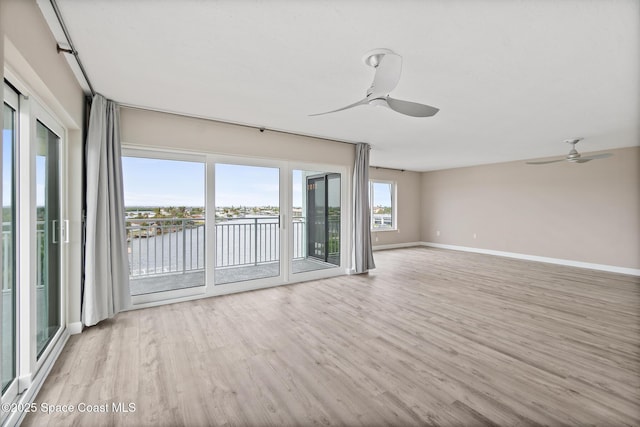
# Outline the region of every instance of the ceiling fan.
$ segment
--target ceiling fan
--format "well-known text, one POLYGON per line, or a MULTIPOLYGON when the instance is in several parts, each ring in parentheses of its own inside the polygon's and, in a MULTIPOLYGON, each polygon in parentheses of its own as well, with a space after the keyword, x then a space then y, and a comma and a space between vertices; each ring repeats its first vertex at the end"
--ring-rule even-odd
POLYGON ((363 59, 366 65, 376 68, 373 83, 366 93, 366 98, 342 108, 322 113, 312 114, 309 116, 315 116, 332 113, 367 104, 377 106, 384 106, 402 114, 414 117, 429 117, 435 115, 440 109, 422 104, 392 98, 388 95, 397 85, 399 81, 402 67, 402 57, 388 49, 376 49, 367 53, 363 59))
POLYGON ((527 164, 536 165, 547 164, 559 162, 566 161, 574 163, 585 163, 591 161, 591 160, 607 158, 612 156, 612 153, 606 153, 583 157, 578 152, 575 147, 576 144, 584 138, 567 139, 563 142, 573 145, 569 153, 566 157, 560 159, 545 161, 526 162, 527 164))

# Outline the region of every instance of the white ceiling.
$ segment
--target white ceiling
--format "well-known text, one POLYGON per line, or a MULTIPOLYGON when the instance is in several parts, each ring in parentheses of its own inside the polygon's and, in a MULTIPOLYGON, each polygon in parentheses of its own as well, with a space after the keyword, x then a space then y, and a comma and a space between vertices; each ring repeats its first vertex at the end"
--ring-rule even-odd
POLYGON ((561 141, 575 137, 585 137, 578 147, 583 153, 640 144, 640 3, 636 0, 553 0, 325 1, 158 1, 56 0, 89 77, 97 91, 121 103, 343 141, 371 143, 371 165, 422 171, 567 154, 569 147, 561 141), (363 54, 374 48, 389 48, 404 57, 402 75, 393 97, 437 106, 442 110, 433 118, 411 118, 384 108, 366 106, 315 118, 307 115, 334 109, 362 99, 373 78, 373 70, 362 63, 363 54))

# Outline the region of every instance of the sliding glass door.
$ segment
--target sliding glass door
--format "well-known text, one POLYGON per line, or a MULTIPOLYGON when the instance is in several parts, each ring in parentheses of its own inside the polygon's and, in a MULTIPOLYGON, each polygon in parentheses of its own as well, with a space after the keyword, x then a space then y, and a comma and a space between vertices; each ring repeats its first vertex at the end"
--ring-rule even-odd
POLYGON ((38 120, 36 126, 36 282, 36 341, 37 357, 40 357, 61 326, 61 305, 60 267, 63 223, 61 217, 60 194, 60 137, 38 120))
POLYGON ((123 169, 126 217, 121 219, 126 223, 131 295, 137 297, 163 294, 167 297, 180 297, 205 284, 205 224, 205 165, 203 157, 156 152, 146 152, 139 150, 125 150, 123 169))
MULTIPOLYGON (((65 331, 65 315, 64 286, 67 270, 68 223, 66 219, 67 207, 65 185, 67 181, 66 166, 67 145, 65 128, 37 100, 36 95, 23 96, 28 89, 22 87, 22 94, 5 82, 2 109, 3 119, 1 169, 2 185, 2 236, 0 255, 2 266, 0 272, 0 342, 1 346, 0 373, 3 405, 17 402, 20 397, 19 385, 37 382, 42 375, 65 331)), ((14 423, 16 414, 10 411, 0 413, 0 423, 14 423)))
POLYGON ((280 183, 280 168, 238 164, 215 163, 215 225, 216 245, 215 268, 215 285, 219 285, 261 279, 273 278, 281 276, 281 231, 280 200, 281 196, 280 183))
POLYGON ((315 170, 292 167, 289 163, 275 160, 242 158, 219 155, 202 155, 124 147, 123 168, 126 218, 121 219, 126 222, 132 303, 136 305, 199 295, 215 295, 340 274, 340 267, 345 265, 343 232, 346 222, 343 210, 345 189, 344 171, 321 168, 315 170))

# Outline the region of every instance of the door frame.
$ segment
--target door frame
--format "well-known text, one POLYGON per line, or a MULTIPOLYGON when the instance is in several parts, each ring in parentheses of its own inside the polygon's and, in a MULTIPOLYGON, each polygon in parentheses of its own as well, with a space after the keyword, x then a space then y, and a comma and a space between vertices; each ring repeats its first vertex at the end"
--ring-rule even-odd
POLYGON ((289 245, 283 243, 288 242, 289 227, 287 225, 289 197, 290 190, 287 184, 288 163, 284 161, 271 159, 262 159, 238 156, 220 155, 208 155, 213 177, 210 182, 212 187, 207 199, 207 206, 206 210, 207 224, 211 228, 207 234, 208 253, 212 254, 210 261, 211 265, 207 265, 206 282, 206 296, 212 296, 277 286, 289 283, 289 270, 285 262, 290 250, 289 245), (216 179, 215 174, 216 164, 221 164, 270 168, 278 169, 279 187, 279 272, 277 276, 215 285, 215 260, 217 255, 216 250, 215 212, 217 207, 215 203, 215 189, 216 179))
MULTIPOLYGON (((68 240, 68 230, 64 223, 68 217, 67 188, 67 163, 68 153, 66 129, 38 102, 31 97, 25 100, 28 105, 30 121, 23 124, 29 127, 27 134, 29 138, 29 143, 22 146, 29 146, 29 157, 23 156, 21 161, 29 162, 31 168, 24 168, 25 164, 21 162, 21 184, 24 183, 25 174, 29 175, 28 185, 22 185, 20 192, 21 202, 30 203, 29 216, 33 221, 23 221, 20 228, 20 232, 29 237, 30 247, 26 249, 30 252, 29 263, 30 275, 26 276, 25 271, 21 271, 21 278, 27 276, 30 280, 21 280, 21 293, 29 293, 30 307, 29 311, 22 306, 21 320, 25 322, 25 311, 29 318, 29 328, 22 328, 25 334, 29 331, 29 361, 23 360, 22 363, 32 367, 31 374, 36 375, 52 353, 60 338, 66 330, 66 310, 67 290, 65 285, 68 272, 67 264, 68 254, 68 245, 63 243, 68 240), (38 121, 59 138, 58 157, 59 212, 61 224, 59 224, 59 271, 57 275, 59 282, 59 328, 38 356, 37 352, 37 297, 35 283, 37 277, 36 268, 37 233, 35 226, 37 219, 35 164, 37 149, 36 145, 37 127, 38 121)), ((21 346, 27 341, 24 335, 21 340, 21 346)), ((20 268, 25 267, 27 263, 19 262, 20 268)), ((22 356, 26 357, 27 352, 23 352, 22 356)))
MULTIPOLYGON (((205 195, 205 208, 207 208, 209 168, 207 156, 203 154, 157 148, 153 147, 141 147, 122 144, 122 157, 135 157, 139 158, 200 163, 204 165, 205 169, 204 177, 205 195)), ((160 303, 173 302, 191 299, 206 295, 206 277, 208 269, 207 258, 208 246, 205 246, 205 283, 201 286, 197 286, 174 290, 163 291, 139 295, 131 295, 131 306, 125 308, 125 310, 156 305, 160 303)), ((208 244, 207 230, 205 232, 205 244, 208 244)), ((208 225, 208 218, 205 218, 205 231, 208 225)))
MULTIPOLYGON (((352 220, 352 210, 350 200, 352 178, 347 167, 338 165, 300 162, 289 162, 289 185, 292 186, 293 172, 294 170, 318 172, 317 177, 321 174, 329 176, 335 174, 340 175, 340 188, 341 192, 340 196, 341 210, 340 229, 341 234, 340 243, 340 264, 332 268, 323 269, 294 273, 292 260, 289 261, 289 271, 290 283, 295 283, 305 281, 315 280, 347 274, 351 274, 351 268, 352 230, 351 226, 352 220)), ((293 248, 293 232, 289 237, 290 241, 289 246, 293 248)), ((289 188, 289 194, 292 194, 292 188, 289 188)))

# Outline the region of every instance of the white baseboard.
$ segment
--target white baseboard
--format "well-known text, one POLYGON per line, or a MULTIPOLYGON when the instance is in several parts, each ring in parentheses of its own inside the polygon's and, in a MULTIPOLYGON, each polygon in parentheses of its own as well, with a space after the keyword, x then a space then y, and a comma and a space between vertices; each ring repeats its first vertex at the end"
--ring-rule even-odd
POLYGON ((372 249, 374 251, 392 249, 403 248, 420 246, 424 244, 421 242, 408 242, 406 243, 389 244, 385 245, 373 245, 372 249))
POLYGON ((83 330, 83 326, 81 322, 72 322, 74 323, 70 323, 67 325, 67 329, 70 335, 80 334, 83 330))
POLYGON ((486 254, 505 257, 533 261, 568 266, 596 270, 636 276, 640 276, 640 269, 631 268, 608 265, 583 262, 578 261, 531 255, 509 252, 486 249, 427 242, 421 242, 421 245, 430 247, 453 250, 486 254))

